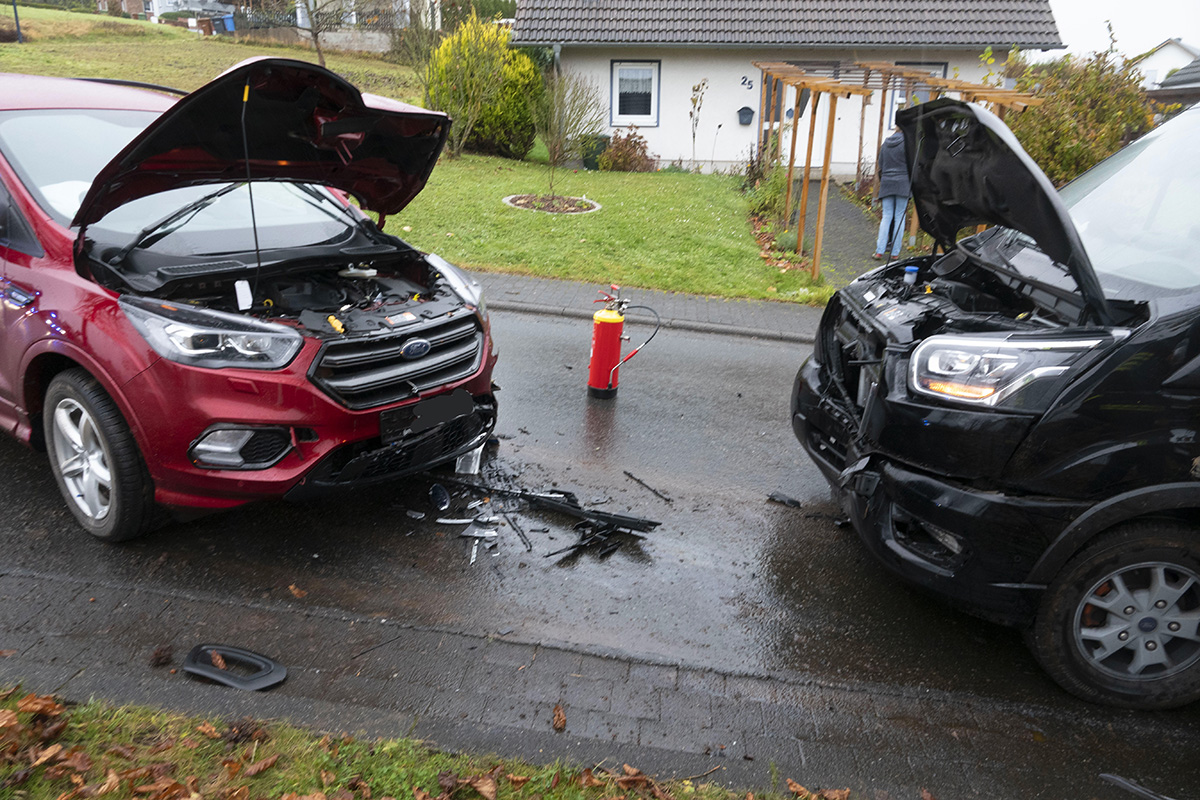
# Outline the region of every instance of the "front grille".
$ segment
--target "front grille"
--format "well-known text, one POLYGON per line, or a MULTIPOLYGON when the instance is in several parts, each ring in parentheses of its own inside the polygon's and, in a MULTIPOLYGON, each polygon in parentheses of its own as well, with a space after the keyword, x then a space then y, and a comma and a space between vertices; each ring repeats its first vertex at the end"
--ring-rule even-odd
POLYGON ((475 315, 464 315, 408 329, 401 333, 383 337, 329 342, 321 350, 309 375, 313 383, 344 405, 353 409, 369 408, 411 398, 424 391, 468 377, 479 368, 483 354, 484 334, 475 315), (408 360, 401 353, 403 346, 412 339, 424 339, 430 343, 430 352, 419 358, 408 360))
POLYGON ((864 364, 879 360, 882 356, 883 348, 845 307, 836 294, 829 304, 821 323, 818 345, 821 354, 820 360, 827 370, 835 392, 835 399, 842 408, 857 420, 861 418, 867 385, 859 386, 877 373, 871 370, 869 375, 864 374, 864 364))

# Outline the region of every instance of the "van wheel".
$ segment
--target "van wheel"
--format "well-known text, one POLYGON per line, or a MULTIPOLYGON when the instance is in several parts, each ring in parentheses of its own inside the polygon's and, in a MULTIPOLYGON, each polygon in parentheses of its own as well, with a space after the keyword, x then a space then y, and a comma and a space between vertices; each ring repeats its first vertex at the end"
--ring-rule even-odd
POLYGON ((49 384, 44 403, 43 425, 50 466, 68 507, 82 526, 95 537, 110 542, 128 540, 149 531, 157 520, 152 483, 130 430, 115 404, 95 379, 83 369, 70 369, 56 375, 49 384))
POLYGON ((1200 532, 1172 521, 1130 523, 1101 536, 1067 563, 1045 593, 1029 638, 1034 655, 1051 677, 1071 693, 1092 702, 1133 709, 1162 709, 1182 706, 1200 698, 1200 532))

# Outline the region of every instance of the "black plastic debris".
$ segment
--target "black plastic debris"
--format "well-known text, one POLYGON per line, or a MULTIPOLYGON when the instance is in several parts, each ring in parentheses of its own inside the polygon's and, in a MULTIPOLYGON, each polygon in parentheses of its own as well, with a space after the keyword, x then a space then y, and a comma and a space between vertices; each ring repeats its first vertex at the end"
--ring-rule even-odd
POLYGON ((624 471, 624 475, 656 496, 668 503, 673 503, 673 499, 652 487, 628 471, 624 471))
POLYGON ((284 681, 288 675, 286 667, 263 655, 239 647, 213 644, 199 644, 190 651, 183 664, 184 671, 233 688, 248 691, 258 691, 272 687, 284 681), (214 653, 228 665, 252 671, 248 675, 232 669, 222 669, 214 664, 214 653))
POLYGON ((559 490, 543 492, 537 492, 488 486, 467 481, 447 478, 446 482, 470 488, 483 493, 503 497, 519 498, 527 502, 534 508, 562 513, 603 526, 611 526, 629 531, 650 532, 662 524, 657 521, 627 515, 605 512, 584 508, 573 493, 559 490))
POLYGON ((768 501, 783 505, 792 508, 798 508, 802 507, 801 502, 791 497, 779 492, 773 492, 767 497, 768 501))
POLYGON ((450 504, 450 495, 447 489, 439 483, 435 483, 430 486, 429 493, 430 504, 438 511, 444 511, 448 509, 450 504))

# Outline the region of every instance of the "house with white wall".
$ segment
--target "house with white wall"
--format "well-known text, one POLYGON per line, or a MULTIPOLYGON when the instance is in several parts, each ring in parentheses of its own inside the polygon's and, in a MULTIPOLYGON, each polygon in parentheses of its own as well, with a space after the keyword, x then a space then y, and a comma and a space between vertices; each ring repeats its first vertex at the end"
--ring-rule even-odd
POLYGON ((1178 38, 1172 38, 1164 41, 1145 53, 1131 60, 1136 66, 1143 76, 1142 87, 1147 90, 1156 89, 1169 74, 1188 65, 1200 56, 1200 49, 1184 43, 1178 38))
MULTIPOLYGON (((763 101, 759 70, 751 62, 786 62, 836 78, 840 66, 860 61, 888 61, 948 78, 976 81, 999 69, 1003 56, 1014 44, 1027 51, 1063 47, 1047 0, 688 0, 518 0, 513 44, 552 47, 563 70, 586 75, 601 91, 608 134, 636 127, 661 165, 677 161, 685 166, 723 170, 743 167, 754 150, 764 113, 770 109, 772 98, 763 101), (707 80, 694 137, 691 118, 693 87, 707 80), (987 66, 980 57, 988 46, 998 55, 997 63, 987 66)), ((857 166, 863 103, 858 97, 839 101, 830 169, 838 176, 853 176, 857 166)), ((824 150, 824 111, 821 107, 814 154, 818 162, 824 150)), ((902 98, 892 91, 885 99, 887 124, 902 98)), ((867 160, 874 160, 875 137, 868 136, 863 146, 867 160)), ((803 111, 800 128, 806 140, 810 107, 803 111)), ((785 122, 793 109, 790 96, 783 101, 785 122)), ((792 126, 786 124, 783 135, 785 153, 792 126)), ((867 119, 878 119, 878 106, 867 110, 867 119)), ((867 103, 880 102, 878 91, 867 103)))

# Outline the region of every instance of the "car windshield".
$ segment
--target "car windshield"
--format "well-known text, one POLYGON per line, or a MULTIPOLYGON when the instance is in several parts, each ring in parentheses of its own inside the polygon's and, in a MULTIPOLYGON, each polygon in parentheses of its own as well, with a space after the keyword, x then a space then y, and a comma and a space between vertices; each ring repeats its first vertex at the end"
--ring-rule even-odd
MULTIPOLYGON (((158 116, 157 112, 128 110, 58 109, 50 110, 0 112, 0 150, 44 211, 65 226, 70 223, 97 173, 140 132, 158 116)), ((285 183, 254 183, 253 196, 259 248, 301 247, 345 238, 355 224, 342 205, 325 188, 285 183)), ((189 214, 162 227, 168 234, 156 236, 149 250, 168 255, 207 255, 255 249, 254 231, 250 225, 250 193, 245 185, 239 185, 189 214)), ((216 194, 221 184, 177 188, 139 198, 119 207, 89 228, 89 237, 124 246, 157 221, 206 196, 216 194)))
POLYGON ((1064 187, 1060 193, 1078 230, 1097 276, 1105 288, 1127 281, 1172 291, 1200 289, 1200 221, 1196 214, 1200 198, 1200 109, 1187 112, 1142 137, 1064 187))

